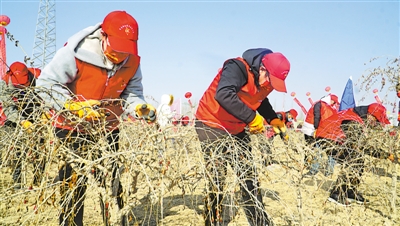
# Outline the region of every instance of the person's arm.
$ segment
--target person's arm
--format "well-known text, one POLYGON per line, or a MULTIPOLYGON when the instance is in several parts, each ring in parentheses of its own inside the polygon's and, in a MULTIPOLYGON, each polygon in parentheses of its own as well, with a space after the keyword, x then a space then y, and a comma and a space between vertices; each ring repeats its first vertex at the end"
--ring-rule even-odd
POLYGON ((140 65, 139 66, 135 74, 130 80, 127 85, 126 89, 122 92, 121 97, 122 99, 126 100, 126 104, 124 108, 126 113, 130 114, 131 115, 135 115, 135 108, 138 104, 142 104, 146 103, 143 93, 142 76, 140 65))
POLYGON ((18 124, 17 123, 21 120, 21 117, 18 111, 18 109, 15 103, 12 98, 12 92, 14 88, 12 86, 8 86, 4 80, 0 80, 0 92, 1 90, 0 97, 0 104, 1 102, 3 112, 9 122, 18 124))
POLYGON ((265 98, 262 102, 258 109, 257 110, 260 114, 260 115, 264 117, 265 121, 266 119, 267 123, 269 123, 274 119, 279 118, 277 114, 274 110, 271 104, 270 103, 268 98, 265 98))
POLYGON ((319 126, 321 119, 321 107, 322 105, 320 100, 319 102, 317 102, 314 106, 313 112, 314 116, 314 127, 316 130, 319 126))
POLYGON ((247 74, 244 63, 233 59, 226 62, 224 66, 216 92, 215 97, 216 101, 230 114, 234 116, 245 123, 248 124, 255 118, 256 112, 250 108, 242 101, 240 99, 237 94, 241 89, 247 82, 247 74))
POLYGON ((65 85, 75 80, 77 69, 75 58, 73 54, 67 47, 63 47, 57 52, 52 60, 46 65, 41 74, 36 81, 37 92, 43 100, 47 106, 56 110, 59 110, 63 108, 64 104, 67 100, 71 99, 70 95, 72 95, 65 85))

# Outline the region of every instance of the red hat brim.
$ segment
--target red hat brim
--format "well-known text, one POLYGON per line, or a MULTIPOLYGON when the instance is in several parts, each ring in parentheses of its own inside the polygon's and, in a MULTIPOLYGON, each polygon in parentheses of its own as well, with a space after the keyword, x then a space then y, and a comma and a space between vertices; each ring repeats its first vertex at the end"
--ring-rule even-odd
POLYGON ((284 92, 286 93, 287 91, 285 83, 285 81, 280 79, 276 77, 271 74, 269 77, 270 78, 271 86, 276 90, 280 92, 284 92))
POLYGON ((383 115, 379 118, 381 119, 378 119, 380 122, 387 125, 391 123, 390 122, 386 116, 384 115, 383 115))
POLYGON ((109 43, 111 48, 115 51, 118 52, 127 53, 135 55, 139 55, 138 54, 137 42, 135 41, 123 38, 120 38, 115 36, 109 35, 108 38, 109 43))

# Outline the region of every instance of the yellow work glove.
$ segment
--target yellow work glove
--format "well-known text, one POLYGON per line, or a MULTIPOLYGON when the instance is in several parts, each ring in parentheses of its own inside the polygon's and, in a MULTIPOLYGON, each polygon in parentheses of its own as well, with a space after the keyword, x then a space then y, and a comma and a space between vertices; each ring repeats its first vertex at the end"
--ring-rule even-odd
POLYGON ((80 118, 84 118, 88 120, 97 120, 105 116, 105 114, 98 111, 101 102, 97 100, 77 101, 70 100, 65 103, 64 107, 68 110, 69 110, 80 118))
POLYGON ((316 128, 315 131, 313 133, 313 138, 316 138, 316 134, 317 130, 316 128))
POLYGON ((20 124, 28 133, 32 133, 32 132, 31 128, 32 124, 30 121, 26 120, 22 120, 20 123, 20 124))
POLYGON ((286 126, 284 122, 278 118, 276 118, 270 121, 272 122, 268 123, 273 127, 275 133, 280 135, 281 138, 286 141, 289 139, 286 126))
POLYGON ((263 122, 264 120, 262 116, 258 114, 256 114, 255 118, 248 124, 249 128, 249 132, 253 134, 263 133, 265 130, 265 128, 263 122))
POLYGON ((52 116, 51 115, 49 112, 45 112, 41 114, 41 122, 45 124, 46 123, 50 120, 52 116))
POLYGON ((154 122, 156 119, 156 110, 152 105, 147 103, 148 104, 139 104, 135 106, 135 117, 138 119, 143 119, 147 121, 148 122, 154 122))
POLYGON ((395 160, 395 158, 393 154, 391 153, 390 153, 387 159, 391 161, 393 163, 395 160))
POLYGON ((285 141, 288 141, 289 139, 289 135, 288 135, 286 126, 285 126, 281 128, 280 129, 281 133, 280 134, 281 139, 285 141))

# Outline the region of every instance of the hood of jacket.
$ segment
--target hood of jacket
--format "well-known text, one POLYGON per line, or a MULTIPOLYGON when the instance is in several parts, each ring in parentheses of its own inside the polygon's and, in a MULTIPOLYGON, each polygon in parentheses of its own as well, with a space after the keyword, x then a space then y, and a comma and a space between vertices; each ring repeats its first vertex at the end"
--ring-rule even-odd
MULTIPOLYGON (((101 22, 93 26, 90 26, 80 31, 69 38, 65 46, 71 51, 76 58, 83 61, 94 65, 103 68, 110 70, 114 68, 114 64, 107 59, 103 53, 101 41, 102 37, 101 32, 102 31, 101 26, 101 22)), ((126 60, 119 65, 122 66, 126 60)))
POLYGON ((273 52, 269 49, 265 48, 254 48, 256 49, 251 49, 247 50, 242 54, 242 58, 247 62, 250 67, 250 69, 253 73, 255 77, 255 81, 258 88, 259 86, 259 72, 261 61, 264 55, 273 52))

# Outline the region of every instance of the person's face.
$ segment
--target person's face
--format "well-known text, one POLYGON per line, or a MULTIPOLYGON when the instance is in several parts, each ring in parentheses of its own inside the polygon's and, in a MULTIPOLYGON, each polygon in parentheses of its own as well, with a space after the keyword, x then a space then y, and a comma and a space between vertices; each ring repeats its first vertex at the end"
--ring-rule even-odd
POLYGON ((104 54, 109 60, 115 64, 118 64, 125 60, 129 55, 129 53, 118 52, 113 50, 110 45, 108 39, 106 35, 103 35, 103 46, 104 54))
POLYGON ((372 126, 377 126, 379 122, 376 117, 370 114, 367 114, 367 123, 372 126))
POLYGON ((334 109, 338 110, 340 105, 339 104, 339 103, 334 102, 336 101, 331 100, 331 105, 334 109))
POLYGON ((261 86, 265 86, 265 84, 270 82, 269 77, 269 73, 266 68, 265 68, 263 64, 260 65, 259 74, 259 83, 261 86))
POLYGON ((293 116, 289 113, 288 112, 287 120, 288 122, 292 122, 293 120, 293 116))

